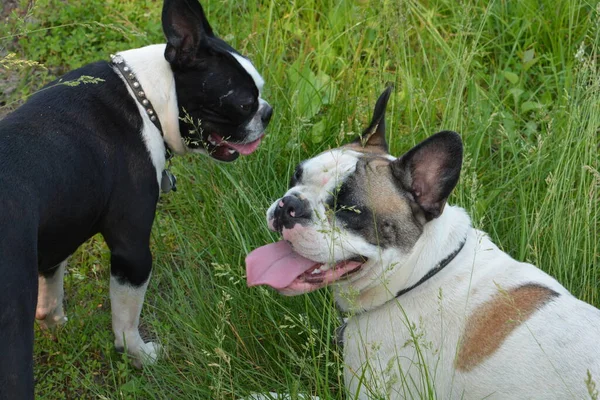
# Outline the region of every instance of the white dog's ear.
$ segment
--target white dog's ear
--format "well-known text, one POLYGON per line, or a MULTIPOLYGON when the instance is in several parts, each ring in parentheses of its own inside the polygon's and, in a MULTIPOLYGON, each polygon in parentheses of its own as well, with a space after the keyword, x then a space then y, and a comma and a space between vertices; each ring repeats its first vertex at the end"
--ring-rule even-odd
POLYGON ((163 5, 162 14, 162 25, 165 36, 167 40, 167 45, 165 51, 165 59, 174 66, 185 66, 197 58, 199 49, 204 45, 207 37, 214 37, 213 32, 206 18, 202 7, 197 0, 165 0, 163 5))
POLYGON ((413 195, 415 201, 422 211, 427 221, 438 217, 442 212, 448 197, 458 181, 462 164, 463 147, 461 138, 457 133, 450 131, 442 131, 430 137, 413 148, 401 157, 391 163, 392 174, 401 186, 404 189, 413 195))
POLYGON ((388 153, 388 147, 385 135, 385 114, 388 101, 393 88, 392 86, 388 86, 380 96, 377 101, 374 110, 372 119, 369 125, 356 140, 346 146, 358 151, 367 152, 388 153))

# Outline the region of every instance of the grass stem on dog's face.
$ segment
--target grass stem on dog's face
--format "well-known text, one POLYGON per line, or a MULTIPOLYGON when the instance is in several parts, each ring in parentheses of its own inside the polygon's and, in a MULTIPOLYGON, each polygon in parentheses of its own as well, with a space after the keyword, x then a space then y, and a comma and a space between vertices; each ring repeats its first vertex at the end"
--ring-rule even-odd
MULTIPOLYGON (((396 84, 386 118, 391 154, 400 154, 438 129, 460 131, 465 142, 465 162, 460 182, 449 202, 466 207, 476 226, 490 233, 494 242, 517 259, 532 262, 551 274, 580 299, 600 306, 600 175, 598 130, 600 126, 600 10, 589 2, 575 0, 506 2, 469 0, 460 4, 444 1, 329 1, 285 2, 251 0, 244 2, 204 1, 205 9, 218 34, 254 60, 267 82, 264 90, 276 112, 263 144, 254 155, 223 166, 204 158, 182 157, 172 161, 181 190, 161 200, 153 233, 154 273, 143 314, 147 335, 155 331, 167 349, 166 359, 154 366, 137 373, 112 349, 108 304, 109 256, 101 240, 91 240, 72 257, 64 288, 69 323, 54 335, 36 331, 36 388, 39 398, 131 398, 234 399, 251 392, 315 393, 325 399, 353 398, 341 392, 340 355, 330 343, 339 320, 328 290, 296 298, 284 298, 264 288, 246 288, 242 261, 249 251, 276 238, 268 232, 263 213, 285 188, 299 161, 354 138, 369 119, 374 99, 387 81, 396 84)), ((5 69, 0 85, 1 100, 9 104, 36 91, 56 73, 106 57, 117 50, 163 41, 156 1, 120 2, 39 0, 26 21, 13 13, 0 28, 0 49, 14 50, 20 59, 41 62, 49 71, 32 67, 22 76, 5 69)), ((435 365, 425 368, 434 375, 435 365)))

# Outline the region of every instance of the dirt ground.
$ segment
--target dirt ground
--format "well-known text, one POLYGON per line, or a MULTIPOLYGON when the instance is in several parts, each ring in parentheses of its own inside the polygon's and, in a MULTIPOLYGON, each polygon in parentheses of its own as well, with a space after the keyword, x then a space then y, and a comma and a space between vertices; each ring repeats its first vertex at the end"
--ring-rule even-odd
POLYGON ((9 15, 10 12, 18 6, 19 0, 3 0, 2 3, 2 10, 0 13, 0 17, 4 20, 5 17, 9 15))

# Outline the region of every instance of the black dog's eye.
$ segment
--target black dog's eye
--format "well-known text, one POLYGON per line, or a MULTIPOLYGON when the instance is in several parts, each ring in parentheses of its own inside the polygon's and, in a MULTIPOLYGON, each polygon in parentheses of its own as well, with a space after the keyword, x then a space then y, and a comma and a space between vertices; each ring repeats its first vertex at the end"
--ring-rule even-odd
POLYGON ((302 165, 300 163, 296 168, 294 173, 291 179, 290 180, 289 187, 292 187, 298 184, 302 177, 303 171, 302 165))
POLYGON ((240 104, 240 108, 245 111, 250 111, 252 108, 254 104, 253 102, 251 103, 240 104))

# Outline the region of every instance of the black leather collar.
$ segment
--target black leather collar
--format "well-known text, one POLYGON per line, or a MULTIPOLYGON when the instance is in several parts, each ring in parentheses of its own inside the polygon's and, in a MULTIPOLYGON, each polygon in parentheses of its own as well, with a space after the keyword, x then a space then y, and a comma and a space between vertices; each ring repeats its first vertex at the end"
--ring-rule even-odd
POLYGON ((460 244, 452 253, 442 260, 433 268, 416 283, 409 287, 401 290, 396 293, 395 298, 397 298, 419 286, 434 276, 449 264, 458 254, 463 248, 466 242, 467 238, 465 237, 460 244))
MULTIPOLYGON (((396 299, 414 289, 433 277, 449 264, 459 253, 463 248, 466 243, 467 237, 465 237, 454 251, 442 260, 416 283, 409 287, 398 291, 394 298, 396 299)), ((337 328, 336 328, 333 340, 334 344, 341 349, 344 345, 343 340, 344 332, 347 324, 344 320, 343 315, 340 311, 340 319, 343 323, 337 328)), ((382 304, 387 304, 391 299, 382 304)), ((360 313, 354 315, 360 315, 360 313)))

